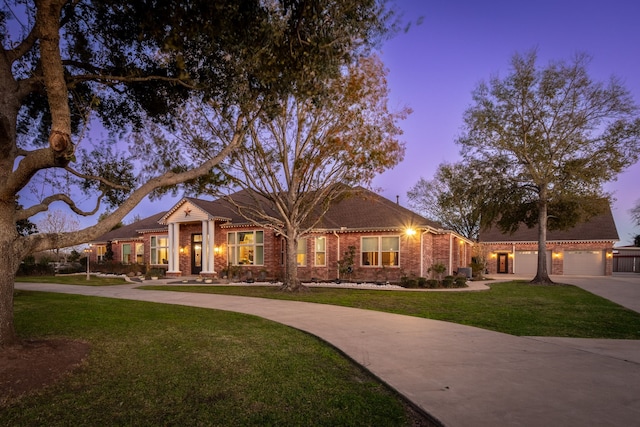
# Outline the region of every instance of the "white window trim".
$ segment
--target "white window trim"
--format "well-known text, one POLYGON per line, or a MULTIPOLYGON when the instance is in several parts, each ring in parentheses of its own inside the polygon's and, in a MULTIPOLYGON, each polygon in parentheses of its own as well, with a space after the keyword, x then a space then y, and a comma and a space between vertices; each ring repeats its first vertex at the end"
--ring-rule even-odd
POLYGON ((400 254, 401 235, 377 235, 375 236, 361 236, 360 241, 360 257, 359 262, 361 267, 366 268, 400 268, 401 265, 400 254), (382 238, 396 238, 398 242, 398 249, 397 253, 398 265, 382 265, 382 258, 383 260, 382 254, 391 251, 386 251, 382 250, 382 238), (367 265, 362 263, 363 257, 363 240, 366 238, 377 238, 378 240, 377 246, 378 260, 378 265, 367 265))
POLYGON ((231 231, 227 232, 227 245, 228 249, 227 254, 227 264, 245 266, 264 266, 265 256, 264 246, 265 247, 264 241, 266 233, 262 230, 252 230, 250 231, 231 231), (251 264, 238 264, 238 247, 252 247, 254 256, 253 263, 251 264), (254 233, 253 244, 240 244, 238 238, 238 233, 254 233), (262 246, 262 263, 257 263, 256 260, 257 248, 262 246), (257 243, 257 233, 261 232, 263 236, 262 243, 257 243), (234 234, 234 243, 229 243, 229 235, 234 234), (233 262, 230 261, 230 257, 234 258, 233 262))
POLYGON ((327 240, 325 236, 320 236, 322 237, 316 237, 314 240, 314 266, 321 267, 326 267, 327 265, 327 240), (324 242, 324 251, 317 251, 317 243, 318 239, 322 239, 324 242), (324 254, 324 263, 318 263, 318 260, 317 255, 319 254, 324 254))
POLYGON ((168 265, 163 263, 162 263, 158 256, 157 250, 160 249, 166 248, 167 254, 167 258, 169 255, 169 240, 168 235, 154 235, 150 237, 150 248, 149 259, 150 265, 168 265), (157 245, 158 239, 162 239, 166 239, 166 246, 161 246, 157 245), (152 257, 155 249, 156 253, 156 262, 154 263, 152 257), (156 239, 156 246, 153 245, 153 240, 154 236, 156 239))
POLYGON ((96 258, 97 262, 103 262, 105 257, 106 251, 106 245, 97 245, 96 248, 96 258))
POLYGON ((133 244, 131 243, 125 243, 121 244, 121 260, 122 264, 132 264, 131 259, 132 261, 133 255, 133 244), (124 248, 125 246, 129 246, 129 261, 125 263, 125 253, 124 248))

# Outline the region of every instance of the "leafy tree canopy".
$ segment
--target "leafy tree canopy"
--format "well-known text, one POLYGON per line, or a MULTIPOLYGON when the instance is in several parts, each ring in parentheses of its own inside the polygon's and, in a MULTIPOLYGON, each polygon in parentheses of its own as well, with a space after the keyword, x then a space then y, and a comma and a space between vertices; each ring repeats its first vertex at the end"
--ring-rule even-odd
MULTIPOLYGON (((31 253, 57 247, 68 247, 93 239, 113 227, 150 192, 204 177, 242 142, 248 123, 259 112, 276 111, 283 94, 295 94, 312 98, 324 92, 326 79, 336 76, 391 31, 393 14, 386 7, 386 0, 364 0, 356 2, 338 2, 326 0, 202 0, 186 1, 168 0, 119 2, 111 0, 8 0, 0 4, 0 253, 0 320, 0 346, 15 339, 12 324, 13 279, 20 260, 31 253), (92 145, 86 136, 93 126, 105 126, 113 140, 122 140, 136 132, 143 141, 153 122, 166 135, 175 131, 175 111, 188 103, 214 105, 224 119, 233 123, 231 142, 189 164, 171 165, 161 161, 153 171, 138 171, 136 162, 149 163, 144 150, 119 151, 102 141, 92 145), (19 237, 16 224, 48 209, 52 203, 64 203, 78 215, 96 214, 104 200, 113 213, 95 226, 54 236, 47 232, 19 237), (36 204, 16 210, 16 196, 35 183, 44 190, 36 204), (92 208, 83 207, 90 200, 96 201, 92 208)), ((153 139, 159 151, 181 152, 182 147, 178 139, 153 139), (170 141, 170 148, 159 146, 164 141, 170 141)))
POLYGON ((487 199, 485 182, 471 163, 458 162, 453 164, 444 163, 439 166, 432 180, 420 179, 408 192, 408 198, 412 207, 429 219, 439 222, 446 228, 454 231, 461 235, 473 240, 477 240, 479 231, 484 204, 487 199))
POLYGON ((513 55, 510 73, 505 78, 493 77, 488 83, 481 83, 473 93, 473 104, 464 114, 464 134, 458 139, 464 158, 478 163, 480 172, 493 189, 482 218, 485 224, 497 223, 503 231, 514 231, 522 223, 539 228, 539 259, 537 281, 549 281, 546 269, 545 249, 547 220, 551 216, 550 226, 566 228, 600 211, 605 204, 595 202, 609 196, 602 189, 603 183, 614 179, 619 172, 637 161, 640 150, 640 120, 637 107, 630 94, 616 77, 605 83, 592 81, 587 72, 589 57, 580 53, 570 61, 553 62, 541 69, 537 64, 537 52, 532 52, 513 55))

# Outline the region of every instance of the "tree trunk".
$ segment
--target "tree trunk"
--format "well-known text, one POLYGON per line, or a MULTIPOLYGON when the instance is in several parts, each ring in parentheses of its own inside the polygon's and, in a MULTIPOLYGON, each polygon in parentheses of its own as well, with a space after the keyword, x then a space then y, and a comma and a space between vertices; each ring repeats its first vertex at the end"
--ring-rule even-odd
POLYGON ((548 208, 548 203, 546 200, 546 196, 542 195, 539 203, 538 230, 538 254, 537 273, 531 283, 538 284, 553 284, 553 283, 548 274, 547 260, 546 255, 546 238, 547 230, 548 208))
POLYGON ((298 238, 296 232, 289 232, 286 240, 287 242, 287 248, 285 262, 285 272, 284 277, 283 290, 293 292, 297 292, 302 288, 300 280, 298 279, 297 260, 298 238))
POLYGON ((15 332, 13 310, 14 284, 15 278, 20 262, 20 257, 16 254, 14 246, 17 236, 15 225, 12 221, 12 211, 16 209, 13 203, 4 203, 0 202, 0 348, 17 343, 17 336, 15 332))
POLYGON ((0 259, 0 270, 3 274, 0 277, 0 348, 17 343, 17 338, 14 327, 13 308, 13 299, 14 289, 15 271, 13 268, 13 263, 8 256, 4 254, 4 249, 5 245, 3 241, 2 248, 3 254, 0 259))

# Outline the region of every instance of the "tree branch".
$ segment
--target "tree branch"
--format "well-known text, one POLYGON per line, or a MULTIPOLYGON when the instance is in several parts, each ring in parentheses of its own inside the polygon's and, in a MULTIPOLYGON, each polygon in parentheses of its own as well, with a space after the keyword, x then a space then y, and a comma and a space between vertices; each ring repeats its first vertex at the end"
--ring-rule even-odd
POLYGON ((175 185, 195 179, 208 173, 234 150, 239 146, 244 136, 245 129, 244 116, 240 115, 236 122, 234 135, 231 142, 217 154, 197 167, 188 171, 180 173, 167 173, 163 175, 149 180, 134 191, 129 196, 112 214, 95 225, 75 232, 62 233, 55 235, 55 243, 53 236, 35 234, 18 239, 19 248, 16 253, 26 254, 46 250, 55 247, 67 247, 85 243, 109 231, 129 213, 140 201, 154 190, 162 187, 175 185))
POLYGON ((129 187, 122 185, 114 183, 102 177, 90 175, 83 174, 75 170, 68 166, 64 168, 64 169, 73 175, 82 179, 98 181, 111 188, 116 189, 125 190, 129 189, 129 187))
POLYGON ((90 74, 83 74, 81 75, 75 75, 69 78, 69 82, 80 81, 98 81, 107 84, 112 84, 125 82, 129 83, 138 82, 159 81, 163 81, 179 85, 189 89, 198 89, 197 86, 189 84, 183 80, 175 77, 155 76, 145 76, 141 77, 108 75, 90 74))
POLYGON ((64 194, 56 194, 45 198, 38 204, 22 210, 18 210, 16 214, 16 221, 27 219, 38 213, 46 211, 53 202, 60 201, 66 203, 71 210, 75 213, 82 216, 90 216, 95 214, 99 209, 101 200, 104 195, 104 191, 101 196, 97 198, 97 203, 95 207, 92 211, 84 211, 80 209, 70 197, 64 194))

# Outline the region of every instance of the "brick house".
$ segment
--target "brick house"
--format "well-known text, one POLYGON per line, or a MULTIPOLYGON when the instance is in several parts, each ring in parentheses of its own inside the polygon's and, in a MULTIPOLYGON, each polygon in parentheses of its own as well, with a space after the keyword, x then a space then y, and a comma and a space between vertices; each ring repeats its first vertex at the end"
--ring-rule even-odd
MULTIPOLYGON (((619 238, 610 207, 606 212, 568 230, 552 230, 547 232, 546 255, 549 275, 611 275, 613 271, 613 246, 619 238)), ((528 228, 524 225, 512 234, 506 234, 495 228, 481 231, 479 236, 480 248, 484 256, 490 274, 514 274, 535 275, 537 268, 538 240, 537 235, 538 227, 528 228)))
MULTIPOLYGON (((381 196, 362 188, 356 188, 351 197, 334 203, 311 232, 300 241, 297 257, 299 277, 303 280, 333 280, 340 277, 338 261, 344 259, 352 250, 353 264, 346 278, 361 281, 398 281, 403 276, 429 277, 429 266, 442 263, 446 268, 446 274, 453 274, 460 268, 470 266, 473 242, 381 196)), ((185 197, 168 210, 109 232, 92 242, 91 261, 97 271, 109 244, 113 253, 113 260, 127 264, 136 263, 151 268, 164 268, 168 276, 176 277, 197 275, 219 277, 240 271, 241 278, 279 278, 283 276, 286 245, 283 237, 274 232, 267 224, 256 226, 239 215, 228 201, 221 199, 210 201, 185 197)), ((231 196, 237 200, 247 197, 243 191, 231 196)))

